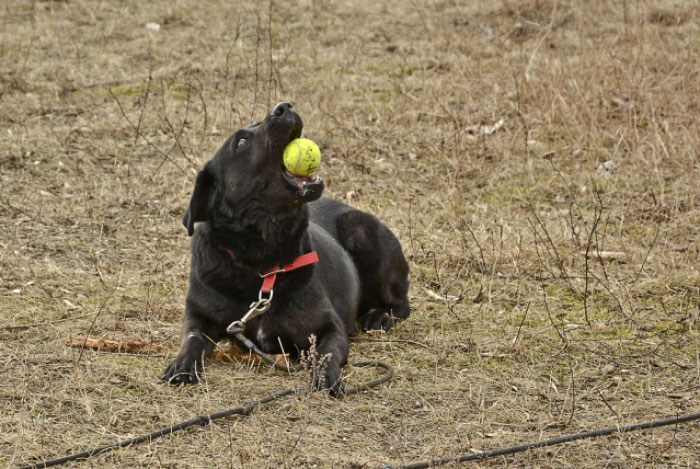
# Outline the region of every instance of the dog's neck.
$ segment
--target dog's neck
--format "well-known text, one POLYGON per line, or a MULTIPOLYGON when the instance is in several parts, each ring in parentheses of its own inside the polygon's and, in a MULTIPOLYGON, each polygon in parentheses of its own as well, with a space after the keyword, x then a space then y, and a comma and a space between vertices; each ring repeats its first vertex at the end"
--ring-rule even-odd
POLYGON ((261 272, 271 267, 288 263, 298 256, 310 250, 310 241, 307 232, 309 220, 308 209, 302 205, 294 214, 289 211, 270 212, 268 216, 262 218, 262 222, 253 223, 249 221, 258 218, 223 214, 219 213, 208 222, 208 234, 212 242, 213 248, 228 252, 234 261, 257 272, 261 272))

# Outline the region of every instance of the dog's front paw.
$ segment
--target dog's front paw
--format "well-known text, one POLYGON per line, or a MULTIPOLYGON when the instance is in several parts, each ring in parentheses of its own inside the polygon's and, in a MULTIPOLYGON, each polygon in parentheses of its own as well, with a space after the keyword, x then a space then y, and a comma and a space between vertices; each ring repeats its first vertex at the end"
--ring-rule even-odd
POLYGON ((162 381, 167 382, 172 385, 189 384, 193 384, 198 382, 203 370, 203 367, 201 361, 195 358, 188 356, 178 356, 168 367, 162 377, 162 381))
POLYGON ((310 387, 311 391, 314 392, 328 390, 332 396, 338 396, 343 394, 345 389, 344 384, 340 376, 340 370, 334 370, 324 369, 326 370, 312 372, 312 377, 310 387))

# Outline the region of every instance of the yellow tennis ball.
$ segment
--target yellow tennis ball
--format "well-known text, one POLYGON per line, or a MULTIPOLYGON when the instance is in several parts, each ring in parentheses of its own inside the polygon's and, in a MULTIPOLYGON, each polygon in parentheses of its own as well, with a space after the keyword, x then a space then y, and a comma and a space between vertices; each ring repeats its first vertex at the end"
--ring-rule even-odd
POLYGON ((283 155, 283 161, 284 165, 289 172, 297 176, 307 176, 313 173, 319 168, 321 161, 321 153, 319 147, 311 140, 303 138, 298 138, 293 140, 285 147, 283 155))

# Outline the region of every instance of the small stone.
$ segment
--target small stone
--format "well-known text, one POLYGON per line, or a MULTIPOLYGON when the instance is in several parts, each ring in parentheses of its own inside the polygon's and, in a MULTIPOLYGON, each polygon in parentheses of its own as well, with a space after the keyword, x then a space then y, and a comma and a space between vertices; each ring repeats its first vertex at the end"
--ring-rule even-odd
POLYGON ((597 168, 597 174, 602 175, 607 175, 618 167, 618 166, 615 162, 611 160, 608 160, 604 162, 597 168))

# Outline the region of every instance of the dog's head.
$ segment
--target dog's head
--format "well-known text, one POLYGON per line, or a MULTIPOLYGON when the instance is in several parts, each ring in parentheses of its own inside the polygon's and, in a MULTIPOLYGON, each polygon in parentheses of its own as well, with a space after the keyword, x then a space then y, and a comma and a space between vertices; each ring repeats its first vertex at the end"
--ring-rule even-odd
POLYGON ((263 121, 235 132, 198 174, 190 204, 183 221, 189 235, 193 235, 195 222, 209 220, 218 213, 225 217, 244 217, 247 211, 264 211, 267 206, 272 214, 282 210, 297 210, 303 204, 317 199, 323 194, 324 182, 317 176, 294 176, 285 169, 283 163, 283 151, 290 141, 301 136, 303 125, 302 120, 289 103, 279 103, 263 121))

